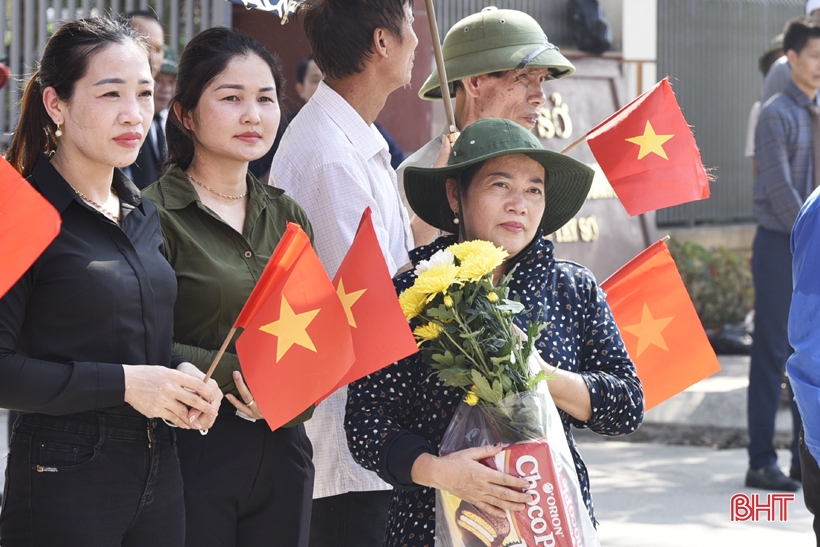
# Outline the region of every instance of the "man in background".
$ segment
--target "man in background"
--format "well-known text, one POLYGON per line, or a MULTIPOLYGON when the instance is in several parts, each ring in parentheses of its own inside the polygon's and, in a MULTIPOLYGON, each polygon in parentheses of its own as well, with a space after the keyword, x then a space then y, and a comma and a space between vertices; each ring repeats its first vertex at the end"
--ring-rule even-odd
MULTIPOLYGON (((409 84, 417 40, 413 27, 413 0, 307 0, 302 4, 301 18, 317 65, 325 77, 285 132, 272 164, 270 183, 283 189, 300 204, 310 218, 315 236, 314 247, 329 276, 333 278, 353 240, 365 208, 370 207, 376 235, 391 276, 409 264, 409 252, 414 246, 407 213, 402 207, 386 141, 373 124, 391 92, 409 84)), ((314 451, 315 478, 309 547, 382 547, 392 488, 375 474, 359 466, 349 453, 343 422, 348 389, 345 385, 319 404, 312 419, 304 423, 314 451)))
MULTIPOLYGON (((316 91, 324 76, 314 61, 312 53, 301 60, 297 67, 295 88, 302 101, 306 104, 316 91)), ((395 170, 405 160, 406 155, 380 123, 374 122, 375 126, 387 141, 391 158, 391 165, 395 170)), ((292 121, 301 109, 297 108, 287 114, 288 120, 292 121)))
POLYGON ((820 25, 817 19, 804 16, 789 21, 784 32, 783 47, 791 67, 791 78, 784 91, 764 103, 755 134, 755 153, 758 169, 754 190, 754 211, 758 226, 752 248, 752 269, 755 292, 755 330, 751 355, 748 393, 749 465, 745 482, 746 486, 779 491, 797 491, 800 487, 801 474, 798 451, 798 439, 801 423, 796 404, 792 403, 792 411, 794 434, 790 472, 788 477, 779 469, 773 441, 775 420, 786 361, 791 353, 787 328, 792 289, 790 234, 799 210, 816 185, 820 174, 820 157, 815 158, 815 140, 819 139, 820 123, 816 101, 820 80, 820 25))
MULTIPOLYGON (((542 88, 543 81, 568 76, 574 72, 574 66, 549 42, 545 33, 535 19, 520 11, 488 7, 459 21, 448 31, 443 42, 442 53, 451 94, 455 99, 454 116, 457 130, 461 131, 473 122, 486 118, 506 118, 530 130, 536 125, 539 108, 547 101, 542 88)), ((407 166, 429 167, 446 165, 450 147, 443 136, 432 140, 405 160, 397 170, 398 185, 404 201, 403 173, 407 166)), ((435 68, 419 91, 419 96, 426 100, 442 99, 438 74, 435 68)), ((417 245, 429 243, 438 231, 414 216, 412 223, 417 245)))
MULTIPOLYGON (((166 46, 164 57, 159 74, 155 82, 154 95, 155 115, 159 116, 159 127, 162 131, 164 136, 168 113, 169 104, 173 96, 177 74, 177 57, 174 51, 166 46)), ((167 152, 166 146, 163 148, 164 159, 167 152)))
MULTIPOLYGON (((154 118, 135 162, 128 168, 130 179, 142 190, 160 178, 165 156, 165 138, 160 116, 155 110, 154 118)), ((148 45, 150 56, 150 65, 154 81, 158 80, 164 57, 164 30, 156 14, 151 11, 131 11, 124 17, 145 39, 148 45)))

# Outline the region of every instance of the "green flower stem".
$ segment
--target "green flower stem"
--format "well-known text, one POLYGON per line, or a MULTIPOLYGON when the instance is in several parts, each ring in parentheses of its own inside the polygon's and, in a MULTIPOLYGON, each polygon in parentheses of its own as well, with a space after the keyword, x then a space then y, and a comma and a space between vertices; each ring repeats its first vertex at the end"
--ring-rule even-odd
MULTIPOLYGON (((480 348, 477 346, 473 337, 469 337, 468 341, 474 352, 478 361, 476 364, 480 366, 483 370, 481 371, 484 376, 488 378, 490 377, 490 370, 488 365, 485 360, 483 353, 480 348)), ((461 328, 462 331, 472 335, 467 324, 463 322, 462 317, 458 314, 458 310, 454 308, 453 314, 457 323, 461 328)))

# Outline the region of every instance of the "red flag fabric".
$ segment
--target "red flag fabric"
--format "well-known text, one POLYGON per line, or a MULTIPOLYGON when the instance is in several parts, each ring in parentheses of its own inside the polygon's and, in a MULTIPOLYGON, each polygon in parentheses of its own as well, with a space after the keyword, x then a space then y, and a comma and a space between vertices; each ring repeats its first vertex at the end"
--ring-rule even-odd
POLYGON ((350 369, 336 386, 337 388, 359 379, 419 350, 399 302, 373 226, 371 210, 368 206, 363 215, 356 236, 337 272, 333 282, 346 313, 351 333, 355 355, 355 360, 350 369))
POLYGON ((695 139, 683 116, 667 78, 658 83, 596 127, 587 135, 587 141, 602 170, 630 216, 710 197, 709 183, 695 139))
POLYGON ((295 224, 289 224, 285 235, 280 242, 236 323, 245 329, 237 340, 236 347, 245 379, 270 428, 274 430, 294 418, 334 387, 350 368, 354 358, 352 342, 345 311, 305 232, 295 224))
POLYGON ((0 298, 15 284, 60 232, 61 220, 60 215, 49 202, 4 159, 0 156, 0 264, 0 298))
POLYGON ((601 285, 607 293, 607 300, 644 388, 646 409, 651 408, 720 370, 720 365, 705 333, 680 275, 665 243, 659 240, 621 268, 601 285))

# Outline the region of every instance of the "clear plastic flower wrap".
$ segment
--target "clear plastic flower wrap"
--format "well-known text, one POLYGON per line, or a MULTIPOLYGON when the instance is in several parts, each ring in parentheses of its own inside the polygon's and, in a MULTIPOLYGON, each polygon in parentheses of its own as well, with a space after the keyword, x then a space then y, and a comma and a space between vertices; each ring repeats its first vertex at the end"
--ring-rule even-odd
POLYGON ((439 454, 443 456, 459 450, 504 442, 504 449, 493 458, 482 461, 485 465, 531 482, 528 490, 534 497, 523 512, 507 512, 505 520, 491 516, 446 491, 436 491, 436 545, 440 547, 510 547, 514 546, 545 547, 599 547, 600 543, 583 500, 574 463, 557 409, 547 387, 549 382, 540 382, 534 390, 509 395, 497 404, 460 404, 442 440, 439 454))

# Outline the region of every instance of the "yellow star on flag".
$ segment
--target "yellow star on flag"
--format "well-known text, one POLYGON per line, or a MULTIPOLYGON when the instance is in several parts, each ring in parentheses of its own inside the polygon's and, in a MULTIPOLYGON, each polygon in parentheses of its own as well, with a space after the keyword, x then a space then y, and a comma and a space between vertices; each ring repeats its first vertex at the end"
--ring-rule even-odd
POLYGON ((663 146, 664 143, 676 135, 672 134, 666 135, 657 135, 649 120, 647 120, 644 133, 645 134, 624 140, 640 146, 638 160, 642 159, 650 153, 654 153, 664 159, 669 160, 663 146))
POLYGON ((291 347, 297 344, 316 353, 316 348, 306 329, 320 311, 319 309, 309 311, 299 314, 295 313, 283 294, 280 310, 280 315, 278 320, 260 327, 259 330, 278 337, 276 361, 277 363, 291 347))
POLYGON ((630 333, 638 337, 638 348, 636 357, 639 357, 650 345, 654 345, 668 352, 666 343, 663 337, 662 332, 666 327, 674 318, 673 316, 657 319, 653 317, 645 301, 642 312, 641 323, 623 327, 622 330, 630 333))
POLYGON ((349 325, 355 328, 357 327, 353 313, 351 308, 361 296, 365 293, 367 289, 346 293, 344 286, 343 279, 340 279, 337 289, 337 294, 344 308, 349 325))

